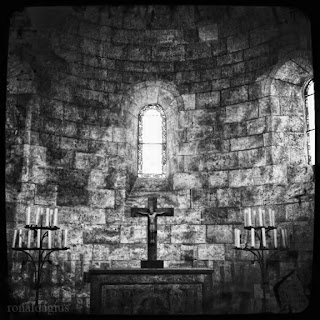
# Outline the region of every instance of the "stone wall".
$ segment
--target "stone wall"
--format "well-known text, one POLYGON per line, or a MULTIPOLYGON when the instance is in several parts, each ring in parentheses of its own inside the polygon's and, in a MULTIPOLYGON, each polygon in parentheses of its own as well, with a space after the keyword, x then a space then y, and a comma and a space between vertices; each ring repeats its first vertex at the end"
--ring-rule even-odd
MULTIPOLYGON (((52 26, 26 17, 30 12, 18 13, 13 17, 10 35, 8 67, 7 123, 8 140, 6 192, 7 199, 8 243, 10 249, 13 229, 23 226, 26 206, 59 206, 59 225, 70 230, 70 251, 55 255, 54 264, 47 269, 40 298, 51 303, 70 303, 72 311, 89 312, 89 286, 83 282, 83 273, 90 268, 140 267, 140 260, 147 257, 146 218, 130 218, 128 209, 133 206, 146 206, 148 195, 157 195, 160 207, 174 207, 174 217, 159 217, 158 242, 158 258, 165 260, 165 268, 188 267, 207 267, 216 269, 212 309, 214 313, 257 312, 261 309, 261 293, 258 266, 250 264, 251 255, 233 251, 233 228, 243 225, 243 208, 273 207, 276 212, 276 225, 287 227, 291 241, 291 251, 278 257, 272 266, 268 310, 279 312, 271 287, 292 270, 296 269, 307 293, 311 282, 313 211, 313 171, 306 160, 304 127, 303 84, 312 76, 311 41, 308 21, 300 12, 285 8, 247 7, 142 6, 138 7, 78 7, 69 11, 64 23, 52 26), (137 113, 147 103, 159 103, 165 110, 168 120, 168 178, 165 182, 147 181, 143 183, 137 179, 137 113), (301 201, 293 196, 303 194, 301 201)), ((12 297, 22 304, 35 297, 30 287, 31 269, 21 268, 21 255, 9 250, 12 279, 12 297)), ((50 12, 45 10, 41 14, 50 16, 50 12)))

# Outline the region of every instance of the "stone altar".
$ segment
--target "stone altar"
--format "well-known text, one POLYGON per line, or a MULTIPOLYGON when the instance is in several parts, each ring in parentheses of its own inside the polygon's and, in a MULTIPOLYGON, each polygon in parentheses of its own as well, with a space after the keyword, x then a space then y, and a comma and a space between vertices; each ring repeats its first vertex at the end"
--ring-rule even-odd
POLYGON ((123 314, 127 315, 142 314, 204 314, 209 313, 212 305, 212 275, 215 270, 209 269, 149 269, 119 269, 91 270, 85 274, 86 281, 91 283, 90 310, 92 314, 123 314))

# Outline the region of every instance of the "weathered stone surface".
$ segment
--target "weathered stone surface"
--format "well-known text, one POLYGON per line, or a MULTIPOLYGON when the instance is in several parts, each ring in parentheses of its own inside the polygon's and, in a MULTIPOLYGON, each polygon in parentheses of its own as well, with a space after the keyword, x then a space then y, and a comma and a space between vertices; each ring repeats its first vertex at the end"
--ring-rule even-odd
POLYGON ((181 245, 179 244, 165 244, 159 243, 157 249, 158 256, 157 259, 160 260, 180 260, 181 252, 180 247, 181 249, 181 245))
POLYGON ((253 149, 240 151, 238 152, 239 166, 239 167, 243 168, 252 167, 256 167, 265 166, 267 163, 267 151, 263 148, 256 148, 258 149, 253 149))
POLYGON ((212 91, 214 92, 209 92, 196 94, 195 99, 195 105, 196 109, 209 108, 211 108, 216 107, 220 105, 220 92, 218 91, 212 91))
POLYGON ((225 260, 225 248, 223 244, 199 244, 198 249, 198 258, 202 260, 208 259, 213 260, 225 260))
POLYGON ((266 122, 265 118, 260 118, 252 120, 251 120, 247 122, 247 134, 249 135, 260 134, 265 132, 266 130, 266 122))
POLYGON ((110 244, 119 243, 120 241, 120 225, 116 224, 111 225, 95 227, 88 227, 84 230, 83 235, 83 242, 86 244, 110 244))
POLYGON ((203 182, 203 176, 198 173, 178 173, 173 176, 173 186, 174 190, 187 189, 198 188, 202 188, 203 182))
POLYGON ((106 190, 98 189, 100 190, 93 191, 89 191, 89 204, 94 207, 103 208, 114 208, 115 202, 115 195, 114 190, 106 190))
POLYGON ((258 148, 263 146, 263 135, 259 134, 261 135, 256 135, 244 137, 236 138, 231 139, 230 144, 231 142, 231 151, 243 150, 250 149, 258 148))
POLYGON ((241 195, 239 190, 235 188, 231 189, 218 189, 217 192, 217 196, 218 206, 221 207, 227 207, 238 206, 240 203, 240 195, 241 195))
POLYGON ((232 225, 207 225, 207 242, 210 243, 232 243, 234 242, 233 237, 233 229, 232 225))
POLYGON ((199 39, 202 41, 208 41, 217 40, 218 38, 218 28, 217 24, 209 24, 211 25, 204 26, 199 28, 199 39))
MULTIPOLYGON (((256 102, 246 102, 244 103, 236 104, 231 106, 227 106, 226 109, 226 122, 240 122, 244 120, 248 120, 253 119, 258 117, 258 106, 256 102)), ((251 129, 252 125, 247 124, 247 130, 253 129, 251 129)), ((253 133, 249 133, 249 131, 248 132, 248 134, 255 134, 253 133)))
POLYGON ((209 176, 209 181, 208 179, 209 187, 212 188, 216 188, 216 187, 220 188, 225 187, 229 185, 228 172, 229 171, 218 171, 211 173, 209 176))
POLYGON ((248 34, 246 34, 239 36, 240 35, 232 36, 227 38, 227 48, 228 52, 233 52, 245 49, 249 47, 249 39, 248 34))
POLYGON ((238 153, 234 152, 230 152, 228 153, 204 155, 203 156, 202 163, 203 169, 204 171, 208 171, 225 170, 237 168, 239 164, 238 159, 238 153))
POLYGON ((204 225, 192 225, 182 224, 180 225, 172 225, 171 228, 171 243, 182 243, 186 244, 189 243, 193 244, 198 243, 204 243, 206 242, 205 238, 206 230, 204 225))
POLYGON ((227 89, 221 91, 221 105, 230 105, 239 103, 244 102, 248 100, 248 86, 241 86, 239 87, 227 89))
POLYGON ((217 64, 218 66, 230 64, 239 62, 243 60, 243 55, 242 51, 238 51, 240 52, 230 53, 226 54, 218 57, 217 60, 217 64))
POLYGON ((254 182, 254 173, 255 173, 253 169, 242 169, 240 170, 233 170, 229 172, 230 186, 231 187, 236 187, 251 186, 254 182))
POLYGON ((144 225, 135 225, 137 226, 132 225, 128 225, 128 226, 124 224, 125 225, 121 225, 120 232, 120 242, 123 243, 147 243, 147 227, 144 225))
POLYGON ((186 95, 182 95, 182 97, 184 102, 184 106, 185 110, 191 110, 195 109, 195 94, 184 94, 186 95))

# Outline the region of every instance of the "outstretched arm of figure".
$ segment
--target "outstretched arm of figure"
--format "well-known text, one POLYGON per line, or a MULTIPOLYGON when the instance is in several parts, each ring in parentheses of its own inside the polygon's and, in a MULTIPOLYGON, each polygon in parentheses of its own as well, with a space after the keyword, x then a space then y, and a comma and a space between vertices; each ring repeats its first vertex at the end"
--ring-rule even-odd
POLYGON ((139 211, 136 212, 143 215, 147 215, 148 217, 149 213, 150 212, 139 211))

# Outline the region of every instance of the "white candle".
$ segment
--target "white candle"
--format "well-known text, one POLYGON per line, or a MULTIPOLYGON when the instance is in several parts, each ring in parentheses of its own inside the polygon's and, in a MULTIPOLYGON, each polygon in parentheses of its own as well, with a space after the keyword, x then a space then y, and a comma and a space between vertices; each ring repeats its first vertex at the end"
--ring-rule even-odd
POLYGON ((41 231, 39 228, 37 231, 37 248, 40 248, 41 232, 41 231))
POLYGON ((239 248, 240 246, 240 230, 238 229, 234 229, 235 245, 235 247, 239 248))
POLYGON ((248 226, 251 227, 252 225, 251 212, 251 208, 248 208, 248 218, 247 223, 248 221, 248 226))
POLYGON ((247 222, 247 214, 248 210, 246 209, 244 209, 244 227, 247 227, 248 223, 247 222))
POLYGON ((19 229, 19 241, 18 239, 19 242, 18 247, 21 248, 22 246, 22 229, 19 229))
POLYGON ((36 219, 35 224, 38 225, 39 223, 39 214, 40 208, 38 208, 40 207, 36 208, 36 219))
POLYGON ((255 247, 255 229, 253 228, 251 228, 251 247, 255 247))
POLYGON ((31 208, 29 207, 27 207, 26 216, 26 225, 30 225, 30 212, 31 208))
POLYGON ((65 229, 64 238, 64 247, 67 247, 67 239, 68 231, 69 230, 65 229))
POLYGON ((265 228, 263 228, 265 227, 261 228, 262 234, 262 246, 265 247, 266 247, 266 237, 265 228))
POLYGON ((45 226, 48 227, 49 226, 50 214, 50 209, 48 208, 46 208, 46 219, 45 226))
POLYGON ((50 213, 49 224, 50 227, 53 226, 53 222, 54 218, 53 209, 50 209, 50 213))
POLYGON ((281 229, 281 233, 282 245, 284 248, 286 246, 285 241, 285 233, 284 229, 281 229))
POLYGON ((237 229, 234 229, 234 239, 235 247, 237 247, 237 229))
POLYGON ((52 231, 50 230, 48 230, 48 249, 51 249, 52 245, 52 231))
POLYGON ((15 248, 16 244, 17 232, 16 228, 14 231, 13 240, 12 247, 15 248))
POLYGON ((29 229, 28 231, 28 235, 27 246, 29 249, 31 246, 31 242, 32 230, 29 229))
POLYGON ((277 229, 273 229, 274 244, 274 247, 277 248, 277 229))
POLYGON ((272 210, 272 225, 274 228, 275 224, 275 212, 276 211, 272 210))
POLYGON ((259 208, 259 226, 262 227, 263 226, 262 213, 262 208, 259 208))
POLYGON ((54 220, 53 225, 56 226, 57 226, 58 222, 58 208, 55 208, 54 211, 54 220))

